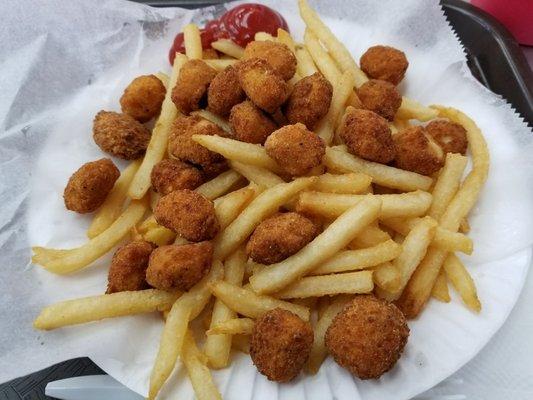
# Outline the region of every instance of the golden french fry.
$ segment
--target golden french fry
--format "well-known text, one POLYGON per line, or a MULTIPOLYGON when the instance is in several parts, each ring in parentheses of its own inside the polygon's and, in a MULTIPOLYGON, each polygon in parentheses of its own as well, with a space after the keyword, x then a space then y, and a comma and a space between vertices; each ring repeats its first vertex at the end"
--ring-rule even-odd
MULTIPOLYGON (((148 205, 146 200, 133 200, 123 213, 103 232, 82 246, 74 249, 67 250, 64 256, 46 260, 39 257, 39 252, 47 254, 47 249, 39 249, 31 260, 35 263, 40 263, 48 271, 59 274, 67 274, 83 268, 87 266, 100 257, 105 254, 121 241, 136 224, 140 221, 147 209, 148 205)), ((61 249, 60 251, 54 254, 61 254, 61 249)), ((57 252, 57 250, 52 250, 52 252, 57 252)), ((37 248, 33 248, 34 252, 37 248)))
POLYGON ((310 297, 318 297, 328 295, 345 294, 368 293, 372 291, 374 287, 372 277, 372 271, 368 270, 362 271, 328 275, 305 277, 288 286, 281 291, 276 293, 276 297, 283 299, 301 298, 310 297))
POLYGON ((119 178, 115 183, 114 187, 96 213, 87 232, 87 235, 90 239, 95 237, 107 229, 120 215, 127 197, 127 192, 132 180, 141 164, 141 160, 137 160, 130 163, 130 164, 121 174, 119 178))
POLYGON ((368 79, 364 73, 360 69, 343 43, 338 40, 331 31, 321 20, 314 10, 310 8, 306 0, 299 0, 298 2, 301 16, 307 26, 308 30, 312 31, 325 46, 343 71, 351 71, 355 78, 355 82, 358 87, 367 81, 368 79))
POLYGON ((350 194, 354 194, 361 193, 369 187, 371 183, 371 177, 365 174, 360 173, 334 174, 326 173, 319 176, 315 184, 313 185, 312 189, 319 192, 350 194))
POLYGON ((187 57, 181 54, 177 54, 174 61, 169 85, 162 106, 161 111, 154 128, 151 137, 147 150, 140 167, 137 172, 128 190, 128 195, 133 199, 142 199, 151 186, 151 180, 150 175, 153 168, 158 162, 162 160, 167 150, 168 137, 172 123, 179 114, 179 113, 171 98, 171 94, 172 90, 176 84, 181 66, 187 61, 187 57))
POLYGON ((391 292, 397 288, 398 288, 401 283, 401 278, 399 269, 389 262, 386 262, 379 265, 374 268, 373 278, 374 282, 377 286, 376 290, 379 295, 380 293, 379 288, 387 292, 391 292))
POLYGON ((406 120, 412 119, 416 119, 420 121, 428 121, 437 117, 438 113, 434 109, 426 107, 414 100, 403 96, 401 105, 396 114, 396 118, 406 120))
POLYGON ((207 198, 213 200, 223 195, 231 190, 241 179, 241 175, 237 172, 233 170, 228 170, 209 181, 196 188, 195 191, 207 198))
POLYGON ((207 59, 209 60, 204 60, 207 64, 218 71, 221 71, 225 69, 229 66, 231 66, 235 65, 238 60, 234 59, 207 59))
POLYGON ((319 123, 315 130, 315 131, 324 141, 328 145, 332 144, 335 129, 335 125, 344 108, 347 101, 353 91, 354 81, 353 74, 349 71, 345 71, 336 81, 332 82, 333 86, 333 93, 330 107, 326 115, 319 123))
POLYGON ((362 249, 341 251, 328 260, 323 263, 317 268, 311 271, 311 275, 322 275, 350 271, 372 267, 394 259, 401 253, 401 246, 392 240, 388 240, 372 247, 362 249))
POLYGON ((379 228, 378 223, 373 223, 365 228, 365 229, 358 234, 358 236, 351 241, 348 246, 351 249, 357 250, 358 249, 362 249, 378 245, 379 244, 391 240, 391 236, 386 232, 379 228))
POLYGON ((240 46, 234 42, 228 39, 219 39, 211 43, 211 47, 219 51, 220 52, 240 60, 244 54, 244 49, 240 46))
POLYGON ((338 218, 310 243, 294 255, 255 274, 250 277, 250 283, 254 291, 258 293, 269 293, 278 291, 312 270, 346 246, 355 236, 376 219, 379 214, 381 206, 381 202, 378 198, 369 196, 344 213, 338 218))
POLYGON ((257 32, 254 37, 254 40, 257 41, 275 41, 275 38, 270 34, 266 32, 257 32))
POLYGON ((249 318, 233 318, 212 325, 212 327, 205 333, 208 335, 221 335, 219 334, 234 335, 238 334, 247 335, 251 335, 254 325, 254 321, 249 318))
POLYGON ((186 341, 184 345, 182 360, 186 368, 194 390, 196 398, 199 400, 222 400, 222 397, 215 385, 208 367, 201 360, 200 352, 196 345, 191 333, 189 332, 186 336, 186 341))
POLYGON ((182 349, 189 322, 198 316, 211 298, 211 294, 208 285, 221 279, 223 275, 223 265, 219 262, 214 262, 208 275, 199 282, 191 289, 176 300, 167 316, 166 322, 162 334, 160 344, 150 379, 149 395, 149 399, 154 399, 174 368, 177 359, 182 349))
POLYGON ((399 296, 417 267, 424 257, 435 233, 437 222, 428 216, 420 220, 405 238, 401 246, 401 252, 397 258, 392 262, 393 266, 400 272, 400 279, 399 286, 391 290, 391 295, 387 300, 391 301, 396 300, 399 296))
POLYGON ((454 153, 448 153, 446 156, 445 164, 441 171, 432 191, 433 199, 428 215, 438 221, 444 213, 447 207, 459 188, 465 167, 467 163, 467 157, 454 153))
POLYGON ((213 295, 222 301, 230 308, 237 313, 253 319, 258 318, 266 312, 278 307, 292 312, 296 314, 301 318, 305 320, 309 320, 309 309, 305 307, 268 296, 263 295, 259 295, 250 290, 233 285, 222 281, 213 283, 210 287, 213 295))
POLYGON ((295 51, 295 55, 297 59, 297 72, 302 78, 313 74, 318 71, 308 50, 303 46, 298 46, 295 51))
POLYGON ((158 246, 162 246, 173 242, 176 237, 176 233, 164 227, 160 226, 153 229, 151 229, 144 234, 142 236, 144 240, 155 244, 158 246))
POLYGON ((44 308, 34 322, 34 328, 42 330, 50 330, 66 326, 80 324, 105 319, 150 312, 161 311, 170 308, 179 296, 178 292, 173 293, 154 289, 149 289, 138 291, 128 291, 69 300, 56 303, 48 306, 44 308))
POLYGON ((295 48, 296 48, 294 40, 288 32, 281 28, 278 28, 277 33, 277 41, 284 44, 290 49, 292 53, 295 53, 295 48))
POLYGON ((284 183, 284 180, 269 170, 265 168, 244 164, 235 160, 230 162, 232 168, 246 178, 247 180, 265 188, 269 188, 281 183, 284 183))
POLYGON ((232 348, 245 354, 249 354, 250 350, 249 335, 233 335, 232 338, 232 348))
POLYGON ((336 146, 326 149, 326 153, 323 159, 323 163, 329 168, 347 172, 361 172, 370 176, 373 182, 380 185, 405 191, 424 190, 428 190, 432 183, 432 178, 412 172, 365 160, 354 156, 348 153, 345 146, 336 146))
POLYGON ((349 296, 342 295, 336 297, 331 304, 328 305, 314 326, 314 339, 307 364, 307 370, 312 374, 316 374, 327 355, 327 350, 324 343, 326 332, 335 317, 344 307, 349 300, 349 296))
POLYGON ((184 39, 184 44, 186 56, 190 59, 202 59, 203 51, 200 33, 199 29, 197 25, 191 23, 186 25, 183 29, 184 39))
MULTIPOLYGON (((367 195, 340 194, 330 193, 312 192, 308 191, 300 194, 297 204, 297 209, 305 213, 316 215, 321 215, 330 218, 335 218, 364 199, 367 195)), ((432 203, 432 196, 429 192, 419 191, 397 194, 373 195, 382 202, 380 217, 384 219, 396 217, 412 217, 424 215, 432 203)))
POLYGON ((280 168, 273 159, 268 156, 263 146, 250 143, 243 142, 236 140, 217 136, 203 135, 193 135, 192 139, 203 146, 212 151, 220 154, 230 160, 265 168, 277 173, 281 172, 280 168))
POLYGON ((313 184, 316 178, 310 177, 306 178, 300 178, 288 183, 283 183, 266 190, 256 197, 227 228, 218 235, 214 240, 215 248, 214 259, 224 260, 230 254, 236 250, 239 245, 243 243, 261 221, 272 214, 277 211, 280 206, 284 204, 299 192, 313 184))
MULTIPOLYGON (((207 337, 205 345, 205 353, 211 366, 217 369, 226 367, 228 365, 232 339, 231 335, 223 334, 213 334, 207 337)), ((225 264, 224 281, 235 286, 241 286, 244 274, 247 257, 244 248, 239 249, 228 258, 225 264)), ((216 299, 213 309, 210 326, 211 329, 216 325, 232 319, 236 317, 236 313, 224 304, 220 299, 216 299)))
POLYGON ((462 233, 466 233, 470 232, 470 225, 468 220, 467 217, 464 217, 461 221, 459 228, 459 231, 462 233))
POLYGON ((442 302, 448 303, 451 299, 449 293, 447 279, 444 269, 441 269, 431 293, 432 297, 442 302))
POLYGON ((318 39, 312 31, 306 29, 304 36, 304 41, 307 49, 317 67, 324 76, 332 85, 336 85, 340 81, 341 74, 334 61, 328 53, 322 46, 318 39))
POLYGON ((255 184, 251 184, 245 187, 227 194, 214 200, 215 213, 219 222, 221 230, 225 229, 242 211, 256 195, 260 193, 260 190, 255 184))
MULTIPOLYGON (((473 243, 472 239, 463 234, 444 229, 438 226, 433 239, 432 246, 444 250, 452 252, 459 251, 468 254, 472 254, 473 248, 473 243)), ((409 232, 418 222, 421 218, 392 218, 379 221, 385 226, 405 236, 409 233, 409 232)))
POLYGON ((444 263, 443 267, 447 277, 460 295, 464 303, 473 311, 477 313, 481 312, 481 304, 477 295, 477 292, 474 281, 461 261, 456 255, 452 253, 448 257, 444 263))
POLYGON ((169 81, 170 83, 170 77, 166 74, 160 71, 155 74, 155 75, 163 84, 168 91, 169 81))
POLYGON ((199 117, 201 117, 212 122, 217 125, 225 131, 229 133, 231 132, 231 128, 228 121, 225 119, 207 110, 202 109, 202 110, 195 111, 190 114, 201 116, 199 117))

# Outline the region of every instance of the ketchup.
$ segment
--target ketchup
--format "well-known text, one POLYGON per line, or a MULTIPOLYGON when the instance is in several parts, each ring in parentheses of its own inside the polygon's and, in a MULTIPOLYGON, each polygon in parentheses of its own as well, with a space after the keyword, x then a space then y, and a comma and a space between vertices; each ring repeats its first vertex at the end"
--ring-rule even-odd
MULTIPOLYGON (((278 27, 288 31, 288 26, 284 18, 277 12, 266 6, 260 4, 246 3, 229 10, 219 18, 208 22, 204 28, 200 30, 202 45, 204 49, 210 48, 212 42, 222 38, 227 38, 244 47, 250 42, 254 40, 255 33, 262 31, 273 35, 277 35, 278 27)), ((184 37, 183 33, 179 33, 175 38, 169 53, 169 60, 172 65, 176 52, 185 53, 184 42, 184 37)))

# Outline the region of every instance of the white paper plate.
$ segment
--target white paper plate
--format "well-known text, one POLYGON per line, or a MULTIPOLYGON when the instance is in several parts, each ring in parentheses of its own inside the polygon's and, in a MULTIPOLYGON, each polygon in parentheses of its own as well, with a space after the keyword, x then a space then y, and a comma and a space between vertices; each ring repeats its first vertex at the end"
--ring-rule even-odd
MULTIPOLYGON (((370 1, 336 2, 343 6, 330 12, 344 19, 324 18, 357 55, 370 45, 378 43, 392 44, 406 51, 411 62, 407 80, 401 88, 425 103, 444 103, 463 109, 476 120, 485 132, 493 158, 493 168, 479 206, 472 213, 472 235, 476 243, 475 266, 471 258, 465 260, 476 282, 483 308, 480 315, 471 314, 456 298, 448 305, 431 300, 420 318, 410 322, 411 334, 405 353, 395 368, 379 380, 359 381, 328 359, 316 376, 301 376, 292 383, 280 385, 268 381, 256 372, 248 357, 238 354, 232 367, 213 374, 226 400, 292 399, 321 400, 335 399, 394 400, 407 399, 435 385, 465 364, 486 344, 508 316, 521 290, 531 258, 531 252, 526 245, 533 204, 518 169, 516 174, 503 174, 522 153, 512 133, 520 132, 521 125, 503 102, 496 107, 494 95, 488 93, 476 82, 462 74, 462 52, 456 43, 449 49, 437 39, 447 35, 453 38, 436 3, 409 1, 401 2, 387 1, 387 12, 397 16, 399 20, 388 20, 373 9, 379 6, 370 1), (420 15, 431 21, 426 27, 420 15)), ((116 109, 122 89, 131 78, 141 73, 154 72, 166 65, 166 53, 159 52, 169 44, 169 38, 146 44, 148 49, 139 50, 133 59, 124 61, 101 76, 99 80, 81 91, 61 108, 61 114, 36 165, 28 217, 31 244, 59 247, 74 246, 84 242, 89 218, 65 212, 60 194, 69 175, 83 163, 103 156, 92 142, 90 133, 93 117, 99 109, 116 109)), ((162 324, 158 316, 136 316, 101 322, 47 333, 43 336, 54 351, 64 358, 86 354, 113 377, 139 393, 146 395, 150 371, 157 350, 162 324)), ((105 287, 109 257, 105 257, 90 268, 72 276, 58 277, 36 268, 34 272, 43 291, 35 295, 40 305, 64 299, 102 293, 105 287)), ((181 366, 176 369, 162 396, 184 399, 193 398, 192 390, 181 366)), ((302 26, 292 2, 268 1, 285 15, 296 36, 302 33, 302 26)))

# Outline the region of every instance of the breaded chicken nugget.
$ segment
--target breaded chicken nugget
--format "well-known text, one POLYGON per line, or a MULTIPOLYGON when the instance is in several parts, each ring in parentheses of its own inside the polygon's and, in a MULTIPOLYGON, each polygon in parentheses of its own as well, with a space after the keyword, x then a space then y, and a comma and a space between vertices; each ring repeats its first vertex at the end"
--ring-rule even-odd
POLYGON ((312 130, 315 126, 328 112, 331 102, 333 89, 329 81, 326 80, 321 73, 317 72, 300 80, 295 84, 286 104, 284 106, 285 115, 290 123, 294 124, 299 122, 304 124, 308 129, 312 130))
POLYGON ((236 66, 238 73, 239 82, 245 93, 254 104, 268 113, 274 113, 287 99, 289 95, 288 84, 274 70, 265 60, 257 58, 252 58, 239 62, 236 66))
POLYGON ((284 44, 268 40, 266 41, 251 41, 246 47, 244 51, 243 59, 259 58, 264 60, 286 81, 292 78, 296 71, 297 62, 296 58, 289 48, 284 44))
POLYGON ((120 172, 110 159, 105 158, 95 161, 86 163, 79 168, 69 179, 64 191, 64 202, 67 209, 73 211, 80 213, 89 213, 95 211, 105 200, 108 194, 112 189, 116 180, 120 177, 120 172))
POLYGON ((187 115, 192 111, 200 109, 200 103, 206 94, 210 83, 217 74, 216 70, 211 67, 201 60, 194 59, 188 61, 181 67, 178 79, 176 85, 172 90, 171 97, 178 110, 187 115))
POLYGON ((168 151, 171 156, 184 162, 190 163, 200 167, 202 171, 214 169, 214 167, 221 168, 220 164, 225 164, 225 158, 217 153, 212 152, 192 140, 192 136, 197 134, 206 135, 214 135, 225 136, 225 132, 217 125, 197 115, 187 116, 179 116, 173 123, 169 134, 168 145, 168 151))
POLYGON ((255 262, 268 265, 279 262, 296 253, 315 238, 318 233, 318 228, 312 221, 300 214, 295 212, 287 212, 278 214, 266 219, 259 224, 251 236, 247 244, 246 249, 248 256, 255 262))
POLYGON ((156 246, 146 241, 139 240, 133 241, 124 245, 117 250, 113 256, 108 274, 108 284, 106 293, 108 294, 123 291, 133 291, 145 289, 149 287, 146 281, 146 270, 148 266, 148 262, 150 255, 156 246))
POLYGON ((267 377, 270 381, 286 382, 291 380, 299 374, 308 358, 313 342, 313 331, 310 324, 291 312, 280 308, 277 308, 267 312, 255 321, 250 341, 250 355, 259 372, 267 377))
POLYGON ((233 106, 241 102, 246 98, 245 94, 240 85, 238 79, 238 74, 236 70, 233 66, 229 66, 224 70, 218 73, 213 80, 212 80, 208 90, 208 110, 214 113, 225 117, 229 114, 233 106))
POLYGON ((163 290, 178 289, 184 291, 188 291, 208 273, 211 267, 213 251, 213 245, 207 241, 198 243, 181 245, 174 244, 162 246, 154 250, 150 256, 149 263, 146 273, 146 279, 151 286, 163 290))
POLYGON ((165 195, 175 190, 188 189, 194 189, 203 183, 203 177, 201 172, 196 168, 179 160, 169 159, 165 159, 156 164, 153 168, 151 174, 151 184, 155 191, 163 195, 165 195))
POLYGON ((396 87, 387 81, 379 80, 370 80, 365 83, 357 90, 357 94, 364 107, 365 108, 376 113, 386 119, 392 121, 402 102, 402 98, 396 87))
POLYGON ((117 157, 128 160, 140 158, 145 152, 151 137, 150 131, 143 125, 128 115, 114 112, 100 111, 96 116, 93 123, 93 138, 95 142, 101 150, 117 157))
POLYGON ((370 78, 384 80, 396 85, 400 83, 404 76, 409 64, 404 52, 389 46, 383 46, 379 45, 371 47, 364 53, 360 59, 360 67, 370 78))
POLYGON ((190 241, 197 242, 212 239, 218 232, 220 226, 216 216, 213 202, 198 193, 188 189, 174 191, 164 196, 158 201, 154 211, 154 216, 159 224, 175 232, 182 237, 190 241))
POLYGON ((465 154, 468 146, 468 141, 465 128, 459 124, 446 120, 433 120, 425 128, 426 132, 437 142, 445 153, 456 153, 465 154))
POLYGON ((120 100, 122 112, 129 115, 133 118, 142 123, 148 121, 160 113, 162 104, 166 93, 166 89, 162 82, 154 75, 144 75, 136 78, 127 86, 120 100))
POLYGON ((265 143, 265 148, 268 155, 275 160, 284 171, 292 176, 299 176, 307 174, 313 168, 320 164, 325 153, 325 145, 322 139, 314 133, 306 129, 305 125, 298 123, 294 125, 287 125, 273 132, 267 139, 265 143))
POLYGON ((236 139, 245 142, 259 144, 263 144, 267 138, 273 131, 277 129, 277 125, 262 111, 258 108, 250 101, 248 100, 234 106, 231 110, 229 120, 231 127, 236 139))
POLYGON ((337 363, 361 379, 373 379, 378 378, 393 367, 401 355, 409 335, 409 329, 405 318, 401 311, 394 305, 371 295, 357 295, 334 319, 326 332, 325 343, 329 352, 337 363))
POLYGON ((395 151, 389 126, 386 120, 372 111, 356 109, 349 107, 346 112, 339 130, 339 135, 345 143, 350 153, 362 158, 372 161, 382 163, 388 163, 394 159, 395 155, 395 151))
POLYGON ((412 126, 397 133, 393 138, 396 151, 396 156, 395 163, 398 168, 419 173, 425 175, 430 175, 437 171, 443 166, 444 160, 444 153, 438 144, 426 133, 424 128, 420 126, 412 126))

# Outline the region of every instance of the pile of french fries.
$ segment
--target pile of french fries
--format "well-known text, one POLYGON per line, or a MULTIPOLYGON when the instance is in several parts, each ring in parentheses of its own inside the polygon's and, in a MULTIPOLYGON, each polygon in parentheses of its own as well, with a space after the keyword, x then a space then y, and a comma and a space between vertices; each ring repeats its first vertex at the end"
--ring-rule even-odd
MULTIPOLYGON (((450 302, 448 286, 450 282, 470 309, 478 313, 481 307, 473 280, 456 253, 472 254, 473 242, 466 234, 468 228, 467 218, 487 177, 489 160, 486 143, 475 123, 460 111, 440 106, 425 107, 404 97, 398 115, 391 127, 395 131, 409 125, 411 120, 425 121, 440 117, 459 123, 467 130, 473 168, 463 180, 467 157, 448 153, 443 169, 433 178, 355 157, 339 142, 335 131, 345 110, 354 100, 354 89, 368 80, 348 51, 304 0, 299 0, 300 12, 306 26, 304 43, 295 43, 287 32, 279 29, 277 37, 259 32, 254 39, 279 41, 287 45, 297 56, 297 73, 292 82, 319 71, 333 84, 333 97, 330 110, 315 130, 328 145, 321 169, 308 176, 288 181, 280 176, 281 169, 267 154, 262 146, 216 136, 195 136, 195 141, 229 160, 232 168, 195 190, 213 201, 221 229, 214 241, 214 260, 210 273, 187 293, 167 292, 155 289, 109 294, 67 301, 46 307, 34 322, 35 328, 46 330, 108 318, 151 312, 163 312, 166 320, 150 382, 149 399, 155 398, 180 359, 186 367, 197 397, 203 399, 221 399, 208 368, 224 368, 229 365, 232 346, 244 352, 256 318, 276 307, 288 309, 314 325, 314 340, 307 371, 316 373, 327 354, 324 342, 325 333, 334 317, 354 294, 371 292, 397 304, 408 318, 417 318, 430 297, 445 302, 450 302), (261 221, 278 211, 281 207, 306 213, 321 219, 325 227, 322 233, 296 254, 274 265, 264 266, 248 261, 244 247, 249 236, 261 221), (198 318, 208 321, 204 346, 200 350, 191 332, 190 322, 198 318)), ((86 267, 127 238, 140 238, 160 245, 187 242, 157 223, 152 213, 158 195, 150 190, 150 173, 155 164, 167 156, 167 142, 171 124, 179 114, 170 97, 181 67, 187 59, 202 59, 202 49, 198 27, 191 24, 184 28, 186 54, 176 56, 170 77, 158 74, 167 87, 167 93, 144 160, 133 162, 124 170, 106 201, 95 216, 87 233, 90 240, 78 249, 59 250, 34 247, 33 262, 56 274, 72 273, 86 267)), ((239 60, 244 49, 224 38, 211 46, 228 57, 206 61, 219 71, 239 60)), ((230 131, 228 122, 204 109, 196 113, 230 131)))

